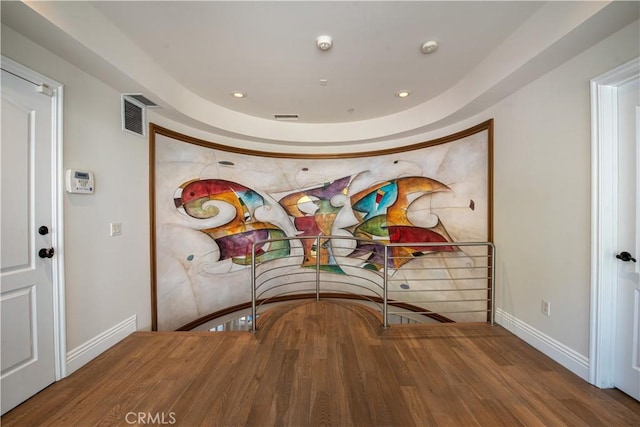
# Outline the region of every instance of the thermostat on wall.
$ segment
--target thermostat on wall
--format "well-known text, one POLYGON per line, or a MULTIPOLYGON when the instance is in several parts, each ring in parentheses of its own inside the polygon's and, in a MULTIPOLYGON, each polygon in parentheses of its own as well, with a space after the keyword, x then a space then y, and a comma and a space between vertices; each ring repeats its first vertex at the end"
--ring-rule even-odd
POLYGON ((68 193, 91 194, 94 192, 94 177, 92 172, 72 169, 68 169, 66 172, 66 190, 68 193))

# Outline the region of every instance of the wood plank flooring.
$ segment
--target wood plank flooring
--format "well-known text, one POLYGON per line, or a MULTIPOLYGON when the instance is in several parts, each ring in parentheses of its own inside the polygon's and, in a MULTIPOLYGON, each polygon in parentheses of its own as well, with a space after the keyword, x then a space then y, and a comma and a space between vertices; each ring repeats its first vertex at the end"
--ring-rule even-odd
POLYGON ((49 387, 1 418, 2 426, 178 425, 187 426, 517 426, 640 426, 640 403, 615 390, 598 390, 498 326, 480 325, 406 325, 380 329, 378 316, 366 308, 346 301, 307 301, 278 306, 260 317, 258 334, 235 332, 212 333, 192 332, 161 333, 141 332, 132 335, 72 375, 49 387))

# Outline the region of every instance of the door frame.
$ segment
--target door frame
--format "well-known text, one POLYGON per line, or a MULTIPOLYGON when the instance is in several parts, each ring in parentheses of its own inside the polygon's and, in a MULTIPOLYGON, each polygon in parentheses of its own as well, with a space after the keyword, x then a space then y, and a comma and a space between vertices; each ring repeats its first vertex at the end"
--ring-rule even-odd
POLYGON ((55 372, 56 382, 67 375, 66 350, 66 321, 65 298, 64 245, 63 186, 63 96, 64 89, 62 84, 28 68, 0 54, 1 68, 21 78, 40 86, 39 90, 52 97, 52 123, 51 146, 52 157, 51 182, 52 229, 55 231, 51 233, 52 245, 55 249, 55 255, 52 259, 53 313, 55 372))
POLYGON ((618 180, 617 172, 618 154, 618 133, 617 88, 632 80, 640 77, 640 56, 607 72, 591 80, 591 249, 591 289, 589 383, 601 388, 614 388, 614 360, 615 354, 617 261, 614 256, 617 252, 618 180))

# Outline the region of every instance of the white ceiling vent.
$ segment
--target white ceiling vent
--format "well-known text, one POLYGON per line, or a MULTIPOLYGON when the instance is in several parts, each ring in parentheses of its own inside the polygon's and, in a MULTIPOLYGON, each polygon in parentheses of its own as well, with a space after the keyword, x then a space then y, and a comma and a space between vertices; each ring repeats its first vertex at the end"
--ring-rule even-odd
POLYGON ((274 114, 274 116, 275 120, 286 121, 295 121, 299 119, 299 115, 297 114, 274 114))
POLYGON ((146 136, 146 107, 143 103, 129 95, 123 94, 122 97, 122 130, 127 131, 142 136, 146 136))

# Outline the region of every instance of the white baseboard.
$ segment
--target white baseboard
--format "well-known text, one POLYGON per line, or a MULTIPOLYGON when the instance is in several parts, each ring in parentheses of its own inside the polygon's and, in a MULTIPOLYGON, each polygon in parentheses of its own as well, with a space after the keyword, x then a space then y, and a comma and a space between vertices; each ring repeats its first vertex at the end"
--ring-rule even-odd
POLYGON ((510 314, 496 307, 496 322, 503 327, 552 359, 583 379, 588 381, 589 375, 589 359, 570 348, 529 325, 510 314))
POLYGON ((137 330, 137 316, 134 315, 102 333, 67 353, 66 361, 67 363, 67 375, 69 375, 129 335, 137 330))

